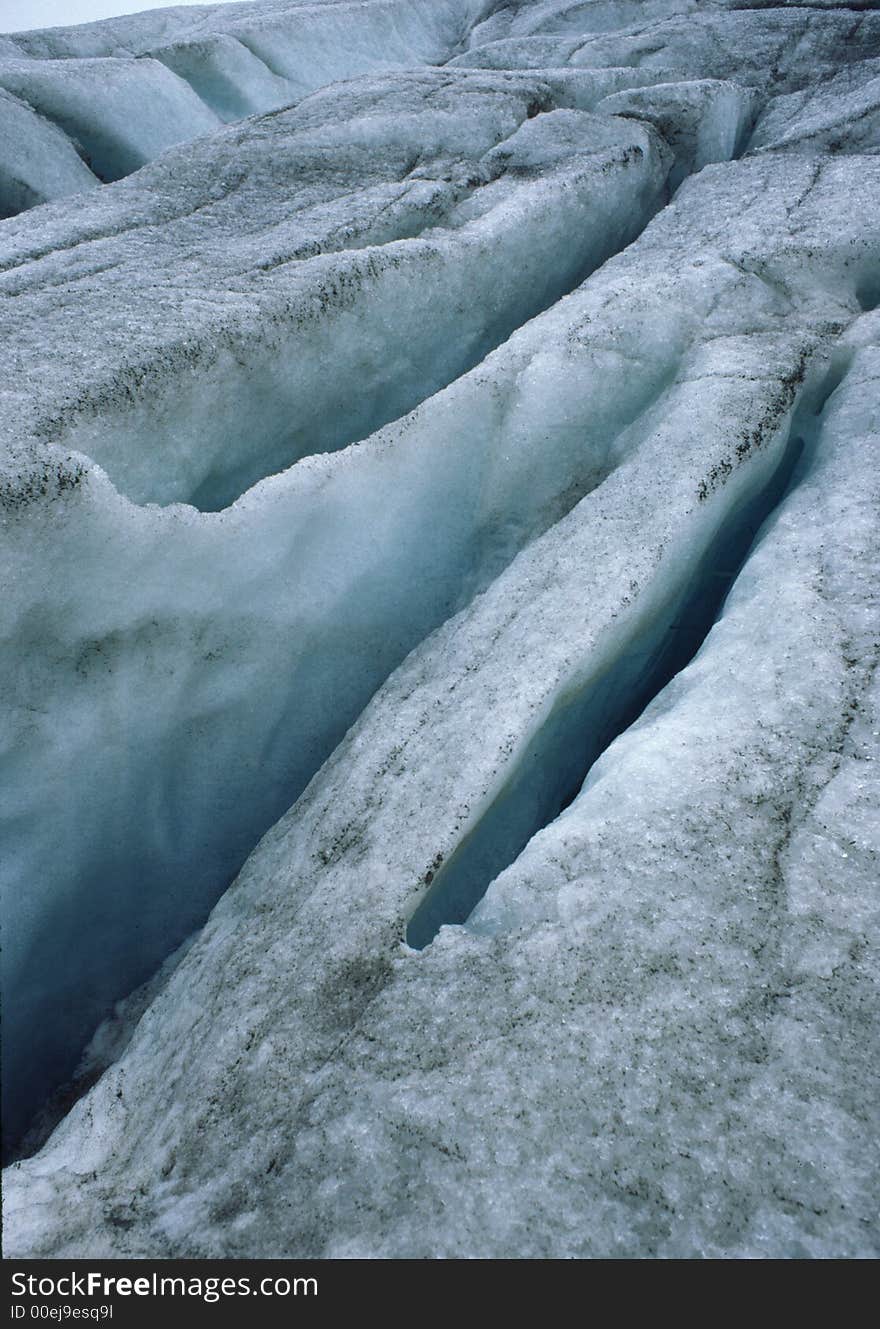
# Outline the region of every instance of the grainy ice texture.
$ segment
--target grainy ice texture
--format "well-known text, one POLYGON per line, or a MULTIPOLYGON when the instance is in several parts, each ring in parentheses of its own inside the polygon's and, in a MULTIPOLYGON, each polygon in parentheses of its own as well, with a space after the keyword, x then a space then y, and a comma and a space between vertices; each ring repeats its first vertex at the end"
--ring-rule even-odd
POLYGON ((4 1177, 4 1248, 14 1256, 621 1257, 845 1258, 880 1254, 877 1047, 880 460, 880 13, 875 5, 427 0, 256 1, 0 38, 0 115, 19 125, 24 165, 0 155, 0 241, 0 459, 4 1110, 14 1157, 4 1177))

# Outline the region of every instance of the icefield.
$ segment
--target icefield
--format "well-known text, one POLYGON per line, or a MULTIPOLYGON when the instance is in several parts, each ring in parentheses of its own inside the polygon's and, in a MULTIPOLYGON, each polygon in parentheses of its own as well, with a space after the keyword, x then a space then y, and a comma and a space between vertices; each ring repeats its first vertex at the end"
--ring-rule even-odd
POLYGON ((70 28, 0 35, 0 681, 4 1250, 11 1257, 624 1258, 870 1258, 880 1254, 878 1103, 880 612, 880 1, 567 0, 255 0, 154 11, 70 28))

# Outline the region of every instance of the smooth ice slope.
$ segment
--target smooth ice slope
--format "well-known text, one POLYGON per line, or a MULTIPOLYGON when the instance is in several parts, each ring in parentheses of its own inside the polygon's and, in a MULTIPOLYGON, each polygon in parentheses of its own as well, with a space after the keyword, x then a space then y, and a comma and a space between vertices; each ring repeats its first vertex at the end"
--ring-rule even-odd
POLYGON ((4 998, 7 1119, 39 1149, 53 1120, 82 1095, 42 1149, 5 1173, 5 1248, 14 1255, 851 1257, 877 1255, 876 951, 878 448, 880 173, 873 114, 880 15, 866 8, 680 3, 328 4, 259 4, 25 37, 16 61, 118 61, 205 42, 216 118, 234 118, 241 60, 224 38, 283 25, 276 78, 295 81, 302 53, 330 80, 340 74, 338 24, 362 23, 345 49, 405 65, 316 91, 290 109, 213 130, 114 184, 2 223, 2 595, 4 998))

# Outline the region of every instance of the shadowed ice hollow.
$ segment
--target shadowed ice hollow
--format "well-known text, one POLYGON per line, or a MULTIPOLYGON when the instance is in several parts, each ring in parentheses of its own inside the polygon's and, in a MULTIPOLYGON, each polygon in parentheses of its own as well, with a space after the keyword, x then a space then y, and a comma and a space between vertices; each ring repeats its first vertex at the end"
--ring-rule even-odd
POLYGON ((25 1257, 860 1258, 880 1254, 877 1214, 878 555, 880 551, 880 5, 678 0, 258 0, 166 10, 0 39, 0 711, 6 1254, 25 1257))

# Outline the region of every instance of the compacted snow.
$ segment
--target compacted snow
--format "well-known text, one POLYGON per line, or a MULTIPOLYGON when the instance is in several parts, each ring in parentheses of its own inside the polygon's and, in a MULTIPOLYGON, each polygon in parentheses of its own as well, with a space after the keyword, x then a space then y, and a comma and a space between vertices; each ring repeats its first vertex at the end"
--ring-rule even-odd
POLYGON ((878 593, 880 582, 880 5, 494 0, 255 0, 0 38, 0 212, 0 448, 4 1114, 11 1165, 4 1177, 6 1253, 25 1256, 622 1257, 859 1257, 879 1254, 877 1129, 878 593))

